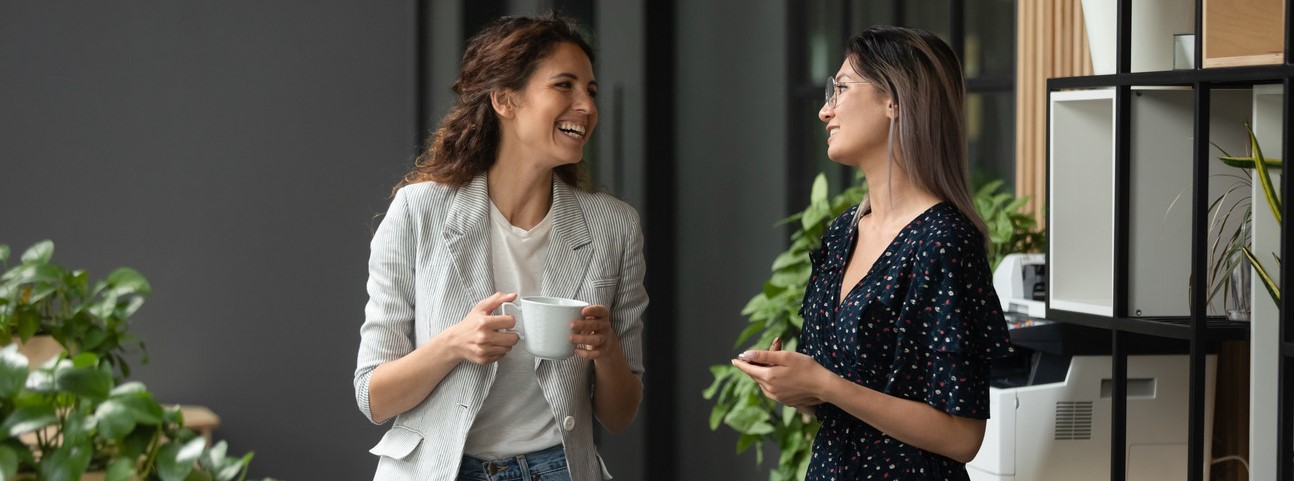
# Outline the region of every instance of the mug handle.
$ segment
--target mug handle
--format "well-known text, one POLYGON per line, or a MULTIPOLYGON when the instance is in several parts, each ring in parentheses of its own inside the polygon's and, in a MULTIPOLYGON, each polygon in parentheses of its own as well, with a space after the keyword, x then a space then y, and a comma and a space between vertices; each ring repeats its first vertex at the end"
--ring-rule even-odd
POLYGON ((522 310, 518 304, 511 302, 504 302, 501 307, 503 315, 512 315, 515 320, 514 328, 510 330, 506 329, 501 329, 500 332, 509 331, 517 333, 520 340, 524 340, 524 328, 522 310))

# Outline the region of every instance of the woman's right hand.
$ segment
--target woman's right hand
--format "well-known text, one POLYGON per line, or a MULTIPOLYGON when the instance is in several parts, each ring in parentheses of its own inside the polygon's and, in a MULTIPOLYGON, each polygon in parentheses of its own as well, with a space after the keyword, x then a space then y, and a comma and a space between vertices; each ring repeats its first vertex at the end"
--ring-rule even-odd
POLYGON ((461 321, 443 332, 443 346, 449 348, 456 358, 482 365, 492 363, 506 355, 519 340, 518 333, 509 330, 515 327, 515 320, 513 316, 492 314, 504 303, 516 300, 516 293, 495 293, 477 303, 461 321))

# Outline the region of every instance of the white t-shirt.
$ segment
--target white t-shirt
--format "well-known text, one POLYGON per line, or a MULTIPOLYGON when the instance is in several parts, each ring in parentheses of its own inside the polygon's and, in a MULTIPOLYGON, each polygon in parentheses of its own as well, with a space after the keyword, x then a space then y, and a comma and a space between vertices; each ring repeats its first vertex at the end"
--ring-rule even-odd
MULTIPOLYGON (((468 434, 464 452, 476 458, 490 460, 507 458, 561 444, 562 440, 552 409, 541 391, 535 371, 537 359, 525 349, 524 343, 518 343, 499 361, 496 376, 488 394, 468 434)), ((492 267, 495 290, 499 292, 515 292, 522 296, 539 294, 551 228, 551 213, 529 231, 512 226, 491 201, 490 206, 490 234, 492 267)))

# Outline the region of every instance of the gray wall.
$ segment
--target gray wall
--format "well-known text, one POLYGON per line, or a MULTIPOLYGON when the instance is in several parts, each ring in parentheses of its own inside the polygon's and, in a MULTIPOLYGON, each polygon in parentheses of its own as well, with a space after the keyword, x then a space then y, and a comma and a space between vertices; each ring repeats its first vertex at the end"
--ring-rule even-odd
POLYGON ((362 309, 372 215, 385 209, 388 190, 410 159, 414 132, 413 11, 411 2, 321 1, 6 1, 0 2, 0 242, 19 250, 44 237, 57 242, 56 261, 101 277, 117 266, 134 266, 151 280, 155 293, 136 317, 133 330, 147 343, 151 361, 136 372, 162 402, 202 404, 223 418, 216 435, 228 441, 232 452, 256 451, 251 474, 297 480, 370 478, 376 460, 366 452, 381 434, 356 411, 351 384, 362 309))
POLYGON ((714 433, 707 428, 711 403, 702 399, 700 393, 712 380, 707 366, 727 362, 735 355, 731 345, 746 323, 739 313, 749 299, 761 290, 773 258, 785 247, 784 230, 773 225, 785 215, 785 137, 787 122, 817 122, 813 119, 788 119, 786 113, 785 2, 722 1, 680 2, 678 10, 677 150, 679 242, 677 263, 679 299, 678 340, 678 454, 680 475, 689 480, 724 479, 742 480, 765 479, 767 467, 755 469, 753 452, 734 457, 736 434, 726 426, 714 433))

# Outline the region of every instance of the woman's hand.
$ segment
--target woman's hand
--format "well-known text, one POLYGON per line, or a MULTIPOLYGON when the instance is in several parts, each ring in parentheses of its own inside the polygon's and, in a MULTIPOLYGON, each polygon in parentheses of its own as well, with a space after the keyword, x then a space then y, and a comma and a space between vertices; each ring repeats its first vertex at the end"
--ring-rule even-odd
POLYGON ((443 346, 448 348, 456 358, 482 365, 495 362, 506 355, 519 340, 518 333, 509 330, 515 328, 515 318, 510 315, 497 315, 493 314, 503 303, 516 300, 516 293, 495 293, 477 303, 461 321, 442 332, 443 346))
POLYGON ((602 305, 594 305, 583 308, 581 312, 583 319, 577 320, 571 323, 571 342, 575 344, 575 354, 583 359, 592 360, 597 360, 611 355, 618 356, 622 355, 617 337, 609 318, 609 309, 602 305))
POLYGON ((829 372, 810 357, 801 353, 780 350, 780 342, 775 341, 773 350, 752 350, 744 352, 732 361, 733 365, 751 377, 760 387, 765 396, 787 406, 794 407, 803 413, 810 414, 811 408, 822 403, 819 392, 829 372))

